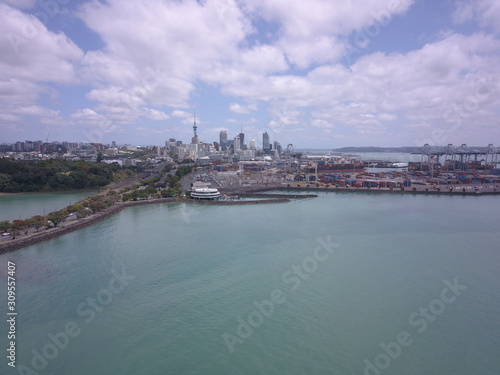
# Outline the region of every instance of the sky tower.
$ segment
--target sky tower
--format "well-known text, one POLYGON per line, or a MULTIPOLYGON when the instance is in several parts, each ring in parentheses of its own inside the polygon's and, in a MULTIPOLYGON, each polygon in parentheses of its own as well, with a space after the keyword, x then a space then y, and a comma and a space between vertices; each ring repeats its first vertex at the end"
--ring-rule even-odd
POLYGON ((195 110, 194 112, 194 122, 193 126, 194 136, 193 135, 191 144, 199 144, 199 141, 197 133, 196 116, 195 110))

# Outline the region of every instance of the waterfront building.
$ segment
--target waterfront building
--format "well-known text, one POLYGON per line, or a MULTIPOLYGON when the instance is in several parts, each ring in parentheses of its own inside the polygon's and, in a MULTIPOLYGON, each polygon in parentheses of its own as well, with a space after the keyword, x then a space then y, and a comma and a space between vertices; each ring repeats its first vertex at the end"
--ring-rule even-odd
POLYGON ((202 188, 194 188, 191 192, 190 194, 191 198, 196 199, 212 200, 220 198, 221 195, 217 188, 208 188, 204 187, 202 188))

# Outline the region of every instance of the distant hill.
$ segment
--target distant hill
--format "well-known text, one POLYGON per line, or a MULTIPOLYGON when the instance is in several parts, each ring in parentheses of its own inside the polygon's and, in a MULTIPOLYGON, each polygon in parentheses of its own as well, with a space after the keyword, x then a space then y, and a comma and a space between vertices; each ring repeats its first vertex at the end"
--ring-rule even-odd
POLYGON ((421 151, 420 147, 414 147, 409 146, 405 147, 383 147, 365 146, 363 147, 345 147, 333 149, 334 152, 341 152, 345 153, 360 152, 383 153, 409 153, 421 151))

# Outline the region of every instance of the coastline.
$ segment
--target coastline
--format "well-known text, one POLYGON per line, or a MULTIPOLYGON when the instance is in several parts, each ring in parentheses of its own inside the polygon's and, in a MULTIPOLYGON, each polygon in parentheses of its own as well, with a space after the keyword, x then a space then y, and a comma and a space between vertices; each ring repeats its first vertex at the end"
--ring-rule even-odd
MULTIPOLYGON (((0 254, 13 251, 61 236, 68 233, 84 228, 106 219, 120 212, 127 207, 164 203, 184 203, 214 205, 245 205, 279 203, 286 203, 293 199, 304 199, 318 196, 313 193, 317 191, 325 192, 379 194, 434 195, 457 196, 466 196, 499 195, 500 191, 492 191, 470 190, 465 191, 433 190, 414 190, 410 188, 397 189, 393 188, 338 187, 320 187, 312 186, 308 187, 275 185, 276 186, 228 188, 220 188, 220 191, 230 195, 238 195, 242 197, 267 198, 272 199, 252 200, 244 201, 240 200, 228 201, 195 200, 188 198, 162 198, 138 201, 120 202, 96 214, 67 223, 60 226, 0 243, 0 254), (274 190, 310 192, 312 194, 295 194, 263 193, 274 190)), ((17 193, 5 193, 9 194, 19 194, 17 193)))
POLYGON ((290 202, 291 199, 283 198, 249 201, 211 201, 195 200, 187 198, 160 198, 156 199, 139 201, 125 202, 118 203, 102 211, 85 218, 81 218, 54 228, 33 233, 27 236, 14 239, 6 242, 0 243, 0 254, 11 252, 22 248, 62 236, 62 235, 76 231, 104 220, 120 212, 124 209, 129 207, 162 203, 184 203, 214 205, 244 205, 259 204, 282 203, 290 202))

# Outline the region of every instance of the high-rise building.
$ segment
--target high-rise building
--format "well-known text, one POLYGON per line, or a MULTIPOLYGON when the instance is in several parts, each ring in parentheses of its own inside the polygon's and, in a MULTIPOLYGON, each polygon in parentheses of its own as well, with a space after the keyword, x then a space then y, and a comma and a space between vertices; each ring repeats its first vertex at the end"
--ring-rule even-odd
POLYGON ((234 150, 240 150, 242 149, 242 145, 240 136, 239 135, 234 138, 234 150))
POLYGON ((239 136, 240 140, 240 147, 241 145, 240 149, 244 150, 246 147, 245 148, 244 138, 245 136, 243 132, 240 132, 238 136, 239 136))
POLYGON ((228 142, 227 141, 227 131, 225 130, 221 130, 220 133, 219 137, 219 141, 220 147, 222 151, 226 151, 227 149, 228 142))
POLYGON ((235 148, 234 147, 234 140, 227 140, 227 150, 228 154, 230 154, 234 153, 235 148))
POLYGON ((249 146, 250 150, 255 150, 256 146, 255 148, 255 140, 251 140, 249 143, 249 146))
POLYGON ((279 141, 275 141, 274 144, 274 150, 279 154, 277 155, 281 155, 282 151, 282 147, 279 141))
POLYGON ((264 132, 263 135, 262 148, 265 154, 270 154, 271 148, 269 136, 267 132, 264 132))

